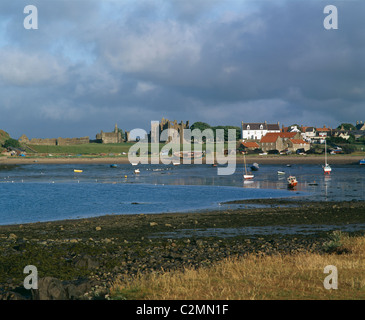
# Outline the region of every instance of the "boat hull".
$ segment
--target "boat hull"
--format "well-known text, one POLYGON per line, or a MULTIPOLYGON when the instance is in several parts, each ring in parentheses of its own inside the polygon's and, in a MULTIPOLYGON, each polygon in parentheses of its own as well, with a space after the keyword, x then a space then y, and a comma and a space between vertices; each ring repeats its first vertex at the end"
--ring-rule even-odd
POLYGON ((297 178, 293 176, 289 176, 291 177, 288 177, 287 182, 288 180, 288 188, 291 189, 295 188, 297 186, 298 182, 296 179, 297 178))
POLYGON ((327 166, 324 166, 323 168, 324 174, 330 174, 332 170, 331 167, 327 166))

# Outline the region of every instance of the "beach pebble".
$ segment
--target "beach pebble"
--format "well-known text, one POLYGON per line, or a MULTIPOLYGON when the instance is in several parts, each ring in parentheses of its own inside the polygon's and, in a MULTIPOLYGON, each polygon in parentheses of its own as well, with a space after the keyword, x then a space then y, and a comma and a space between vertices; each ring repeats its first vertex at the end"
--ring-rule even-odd
POLYGON ((98 225, 95 229, 96 231, 100 231, 101 229, 100 225, 99 227, 98 225))
POLYGON ((15 234, 11 233, 8 238, 10 240, 16 240, 17 238, 17 236, 15 234))

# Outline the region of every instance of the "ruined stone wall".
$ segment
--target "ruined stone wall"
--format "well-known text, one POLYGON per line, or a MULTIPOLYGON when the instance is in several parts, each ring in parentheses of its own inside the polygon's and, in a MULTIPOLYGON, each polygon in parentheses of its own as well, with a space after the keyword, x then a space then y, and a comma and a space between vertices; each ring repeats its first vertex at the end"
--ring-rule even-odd
POLYGON ((57 145, 64 146, 73 145, 88 144, 90 140, 88 136, 87 137, 75 138, 58 138, 57 141, 57 145))
POLYGON ((38 138, 34 138, 30 140, 24 135, 22 135, 18 140, 20 143, 34 145, 45 145, 49 146, 62 145, 71 145, 86 144, 90 142, 89 137, 75 138, 57 138, 59 139, 51 138, 40 139, 38 138))
POLYGON ((111 132, 107 133, 102 131, 100 135, 97 135, 97 139, 101 140, 102 143, 119 143, 123 142, 123 140, 120 132, 114 133, 116 132, 111 132))
POLYGON ((40 139, 34 138, 29 141, 29 144, 34 145, 57 145, 57 139, 50 139, 48 138, 44 139, 40 139))
MULTIPOLYGON (((184 138, 183 131, 185 129, 189 129, 189 121, 185 121, 187 122, 185 124, 182 120, 179 124, 176 120, 172 121, 167 120, 169 119, 162 118, 161 122, 160 123, 160 131, 159 133, 161 138, 161 132, 166 129, 173 129, 177 131, 179 135, 180 139, 180 143, 183 143, 184 138)), ((169 142, 176 138, 177 137, 169 137, 169 140, 166 142, 169 142)))

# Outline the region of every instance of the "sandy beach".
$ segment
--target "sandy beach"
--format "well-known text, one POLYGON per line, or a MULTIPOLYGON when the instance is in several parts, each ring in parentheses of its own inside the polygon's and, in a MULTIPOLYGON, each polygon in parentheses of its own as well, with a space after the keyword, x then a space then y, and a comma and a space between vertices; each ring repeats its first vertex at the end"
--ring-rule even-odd
MULTIPOLYGON (((21 164, 33 164, 37 163, 42 164, 129 164, 130 162, 127 157, 80 157, 76 158, 72 157, 17 157, 0 157, 0 164, 12 164, 16 165, 21 164)), ((245 160, 249 163, 270 164, 323 164, 324 162, 323 156, 314 156, 310 155, 302 156, 298 155, 284 156, 274 156, 269 155, 265 156, 247 156, 245 160)), ((331 164, 345 165, 346 164, 358 164, 360 160, 364 158, 364 156, 341 155, 330 155, 327 161, 331 164)), ((237 156, 236 163, 243 163, 243 158, 237 156)))

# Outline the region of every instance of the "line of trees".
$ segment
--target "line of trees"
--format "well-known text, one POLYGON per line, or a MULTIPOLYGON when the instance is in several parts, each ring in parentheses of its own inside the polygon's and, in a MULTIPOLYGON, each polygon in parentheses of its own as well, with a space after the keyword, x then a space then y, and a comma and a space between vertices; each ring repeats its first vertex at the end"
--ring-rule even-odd
POLYGON ((216 130, 219 129, 223 129, 224 131, 224 141, 228 141, 228 129, 232 129, 236 130, 236 135, 235 139, 238 140, 241 138, 241 128, 233 126, 211 126, 208 124, 204 122, 195 122, 190 128, 191 130, 198 129, 203 132, 206 129, 210 129, 213 131, 214 137, 215 139, 216 137, 216 130))

